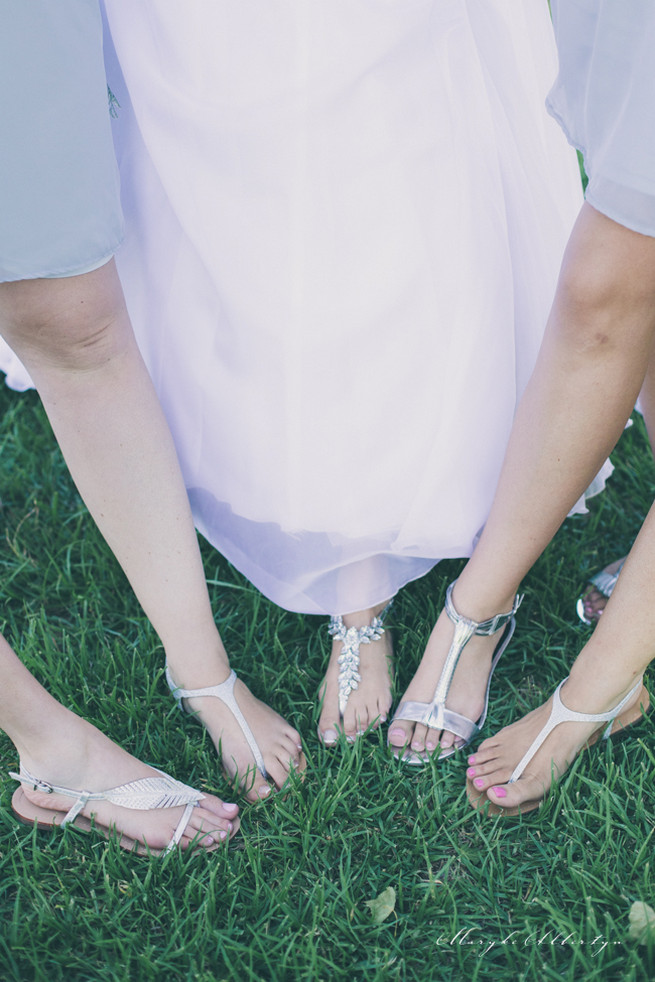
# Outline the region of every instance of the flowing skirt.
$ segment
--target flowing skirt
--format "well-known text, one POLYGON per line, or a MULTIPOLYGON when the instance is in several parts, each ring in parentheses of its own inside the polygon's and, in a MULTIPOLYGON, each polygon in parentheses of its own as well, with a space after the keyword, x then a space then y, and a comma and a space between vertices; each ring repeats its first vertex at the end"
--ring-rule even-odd
POLYGON ((289 609, 313 613, 343 613, 381 602, 443 558, 468 556, 490 507, 517 401, 533 368, 555 286, 562 252, 581 200, 577 161, 543 104, 557 68, 546 0, 190 0, 142 0, 137 4, 106 0, 107 16, 124 81, 108 56, 109 83, 121 106, 115 125, 127 235, 117 260, 135 330, 174 434, 198 529, 269 598, 289 609))

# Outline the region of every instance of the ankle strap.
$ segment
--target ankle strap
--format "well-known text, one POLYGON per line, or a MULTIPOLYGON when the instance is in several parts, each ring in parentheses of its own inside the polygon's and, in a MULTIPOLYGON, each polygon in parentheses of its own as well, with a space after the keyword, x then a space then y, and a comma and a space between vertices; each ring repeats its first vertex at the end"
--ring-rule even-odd
POLYGON ((505 613, 498 614, 491 618, 480 622, 474 621, 458 613, 452 600, 452 593, 457 580, 455 580, 447 588, 445 603, 445 609, 449 618, 455 625, 466 624, 473 635, 490 636, 508 623, 515 614, 523 601, 524 595, 517 594, 511 610, 505 613))

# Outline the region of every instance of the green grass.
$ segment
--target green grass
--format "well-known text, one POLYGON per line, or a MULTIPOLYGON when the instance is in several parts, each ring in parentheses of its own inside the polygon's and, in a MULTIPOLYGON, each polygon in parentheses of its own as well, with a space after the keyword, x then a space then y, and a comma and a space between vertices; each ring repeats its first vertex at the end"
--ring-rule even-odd
MULTIPOLYGON (((470 980, 652 979, 655 974, 655 947, 638 947, 628 939, 628 912, 635 899, 655 905, 651 865, 654 852, 653 721, 642 723, 633 738, 582 755, 539 813, 523 819, 483 820, 465 803, 461 758, 421 770, 400 767, 389 755, 380 736, 331 753, 316 744, 314 698, 329 647, 323 620, 281 611, 261 597, 208 546, 203 551, 214 609, 236 668, 253 689, 301 728, 310 762, 304 783, 260 807, 243 807, 242 832, 227 851, 207 856, 142 859, 123 852, 116 844, 78 832, 40 833, 15 823, 9 805, 14 782, 0 775, 0 976, 1 982, 103 980, 198 980, 470 980), (376 924, 366 903, 390 886, 397 892, 394 913, 376 924)), ((115 563, 79 501, 33 393, 18 396, 0 387, 2 629, 30 669, 61 701, 87 717, 130 751, 197 785, 231 798, 202 729, 175 711, 162 677, 162 651, 115 563)), ((651 501, 654 473, 640 420, 622 439, 610 488, 593 503, 590 517, 570 519, 528 578, 516 637, 494 680, 487 733, 547 697, 588 635, 574 618, 574 601, 589 573, 627 550, 651 501)), ((400 693, 413 672, 445 591, 461 564, 448 561, 403 592, 392 610, 400 693)), ((0 734, 2 774, 17 764, 13 746, 0 734)))

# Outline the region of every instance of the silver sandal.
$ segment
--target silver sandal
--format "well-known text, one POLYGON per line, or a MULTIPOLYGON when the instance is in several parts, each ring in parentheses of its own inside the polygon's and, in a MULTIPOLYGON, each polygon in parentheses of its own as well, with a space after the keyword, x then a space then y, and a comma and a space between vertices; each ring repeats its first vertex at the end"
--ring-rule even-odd
POLYGON ((193 715, 183 704, 183 699, 202 697, 215 697, 225 704, 236 720, 253 756, 256 768, 267 781, 271 779, 266 769, 263 756, 253 733, 234 696, 234 688, 237 678, 236 674, 233 669, 226 680, 219 684, 196 689, 186 689, 176 685, 172 678, 168 666, 166 666, 166 680, 170 690, 180 709, 193 715))
MULTIPOLYGON (((17 819, 31 825, 36 820, 40 830, 74 824, 88 832, 92 827, 91 821, 80 814, 87 802, 103 800, 124 808, 139 810, 148 810, 186 806, 170 841, 161 854, 167 854, 178 845, 185 831, 194 809, 205 796, 200 792, 176 780, 164 772, 158 770, 159 777, 147 777, 101 792, 93 792, 71 789, 50 784, 36 778, 21 764, 19 773, 9 772, 9 776, 22 784, 30 785, 34 790, 48 794, 54 793, 77 799, 62 819, 62 812, 34 805, 19 789, 13 796, 12 807, 17 819)), ((149 851, 141 843, 126 836, 121 836, 119 845, 131 851, 136 847, 142 853, 149 851)), ((94 827, 108 838, 112 830, 94 821, 94 827)))
POLYGON ((589 588, 594 588, 603 596, 609 599, 615 587, 626 559, 623 559, 617 569, 614 573, 610 573, 603 569, 590 578, 587 582, 588 588, 583 595, 578 598, 576 605, 576 613, 581 622, 589 626, 594 625, 598 620, 602 611, 599 612, 598 616, 591 619, 587 618, 584 607, 584 601, 592 590, 589 588))
MULTIPOLYGON (((390 725, 399 720, 415 722, 437 730, 447 730, 455 734, 462 742, 440 751, 437 760, 446 759, 468 745, 480 731, 486 719, 488 709, 490 685, 495 669, 515 630, 515 614, 524 597, 517 595, 511 611, 481 622, 476 622, 460 615, 455 608, 451 597, 455 581, 446 589, 445 612, 455 626, 454 636, 431 702, 427 703, 408 700, 401 703, 392 718, 390 725), (484 710, 476 722, 447 708, 446 701, 459 658, 468 641, 475 635, 490 636, 503 627, 504 631, 495 649, 486 688, 484 710)), ((408 747, 402 748, 392 747, 395 758, 412 765, 424 765, 433 755, 427 751, 413 751, 408 747)))
POLYGON ((379 614, 373 618, 370 624, 359 627, 346 627, 342 615, 334 615, 330 617, 328 628, 328 634, 337 641, 342 642, 342 649, 338 659, 339 671, 337 682, 338 686, 338 705, 340 718, 343 719, 350 694, 357 689, 361 680, 361 676, 359 672, 360 660, 360 648, 362 644, 368 644, 380 640, 385 632, 384 621, 393 603, 392 599, 379 614))

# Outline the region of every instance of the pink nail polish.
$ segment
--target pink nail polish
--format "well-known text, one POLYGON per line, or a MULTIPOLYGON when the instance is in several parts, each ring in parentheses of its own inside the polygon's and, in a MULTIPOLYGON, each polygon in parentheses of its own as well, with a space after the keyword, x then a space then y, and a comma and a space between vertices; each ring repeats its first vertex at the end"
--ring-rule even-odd
POLYGON ((468 763, 471 764, 475 764, 476 762, 476 757, 473 755, 468 757, 468 763))
POLYGON ((219 834, 220 839, 224 841, 225 840, 227 839, 228 835, 228 833, 224 831, 221 831, 219 834))
POLYGON ((493 787, 491 790, 495 793, 497 797, 502 798, 507 797, 507 791, 504 787, 500 786, 498 787, 493 787))
POLYGON ((466 772, 466 776, 470 778, 476 777, 475 776, 476 772, 474 767, 469 767, 466 772))
POLYGON ((473 782, 477 788, 481 789, 484 785, 484 780, 480 778, 476 778, 473 782))

